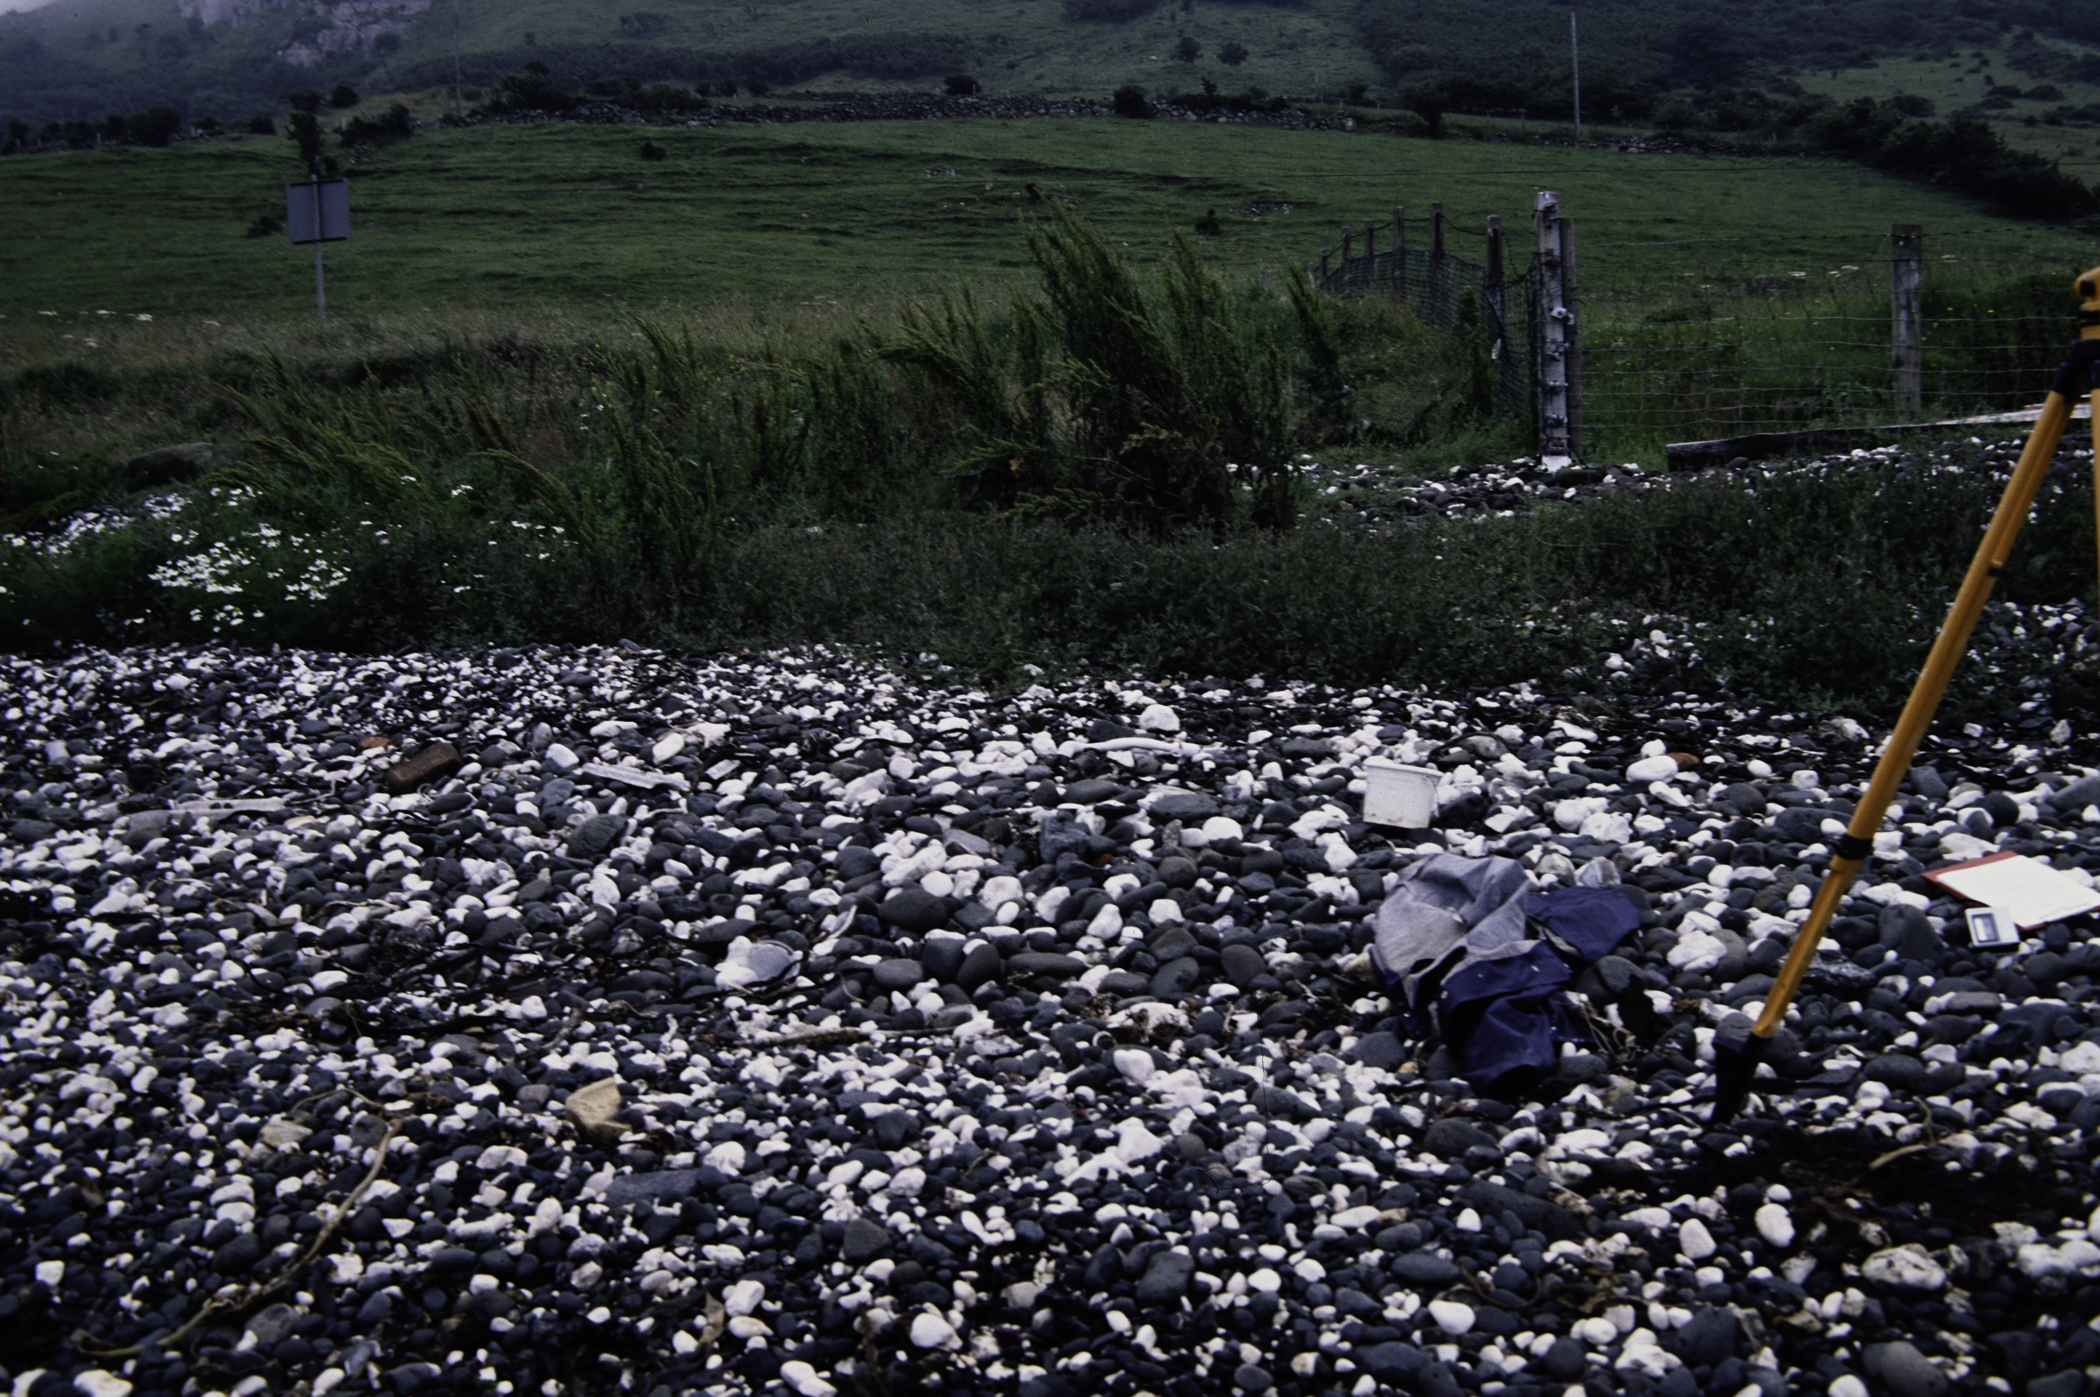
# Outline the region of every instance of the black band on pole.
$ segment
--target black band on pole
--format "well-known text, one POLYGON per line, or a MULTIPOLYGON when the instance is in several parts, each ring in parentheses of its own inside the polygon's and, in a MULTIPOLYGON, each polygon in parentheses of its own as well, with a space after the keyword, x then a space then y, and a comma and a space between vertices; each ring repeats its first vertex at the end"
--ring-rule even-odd
POLYGON ((1856 861, 1863 861, 1873 852, 1873 844, 1871 840, 1859 838, 1848 833, 1838 840, 1835 849, 1835 855, 1840 858, 1856 861))
MULTIPOLYGON (((2068 399, 2084 397, 2093 391, 2094 378, 2096 366, 2100 366, 2100 340, 2080 340, 2074 346, 2060 370, 2051 390, 2068 399)), ((2082 316, 2097 314, 2090 312, 2081 312, 2082 316)))

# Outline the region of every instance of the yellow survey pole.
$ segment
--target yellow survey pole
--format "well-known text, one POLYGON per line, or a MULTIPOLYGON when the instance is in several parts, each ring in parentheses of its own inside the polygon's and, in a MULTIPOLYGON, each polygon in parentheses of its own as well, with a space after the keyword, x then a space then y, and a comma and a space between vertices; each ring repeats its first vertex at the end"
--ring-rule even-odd
MULTIPOLYGON (((2095 366, 2100 363, 2100 268, 2079 278, 2081 340, 2061 370, 1894 731, 1835 851, 1821 888, 1751 1032, 1741 1044, 1718 1045, 1715 1123, 1731 1118, 1745 1100, 1758 1062, 1762 1060, 1815 956, 1821 940, 1857 874, 1873 853, 1874 840, 1889 806, 1908 771, 2058 449, 2071 416, 2073 398, 2090 396, 2100 405, 2100 383, 2095 382, 2095 366)), ((2096 471, 2100 471, 2100 409, 2095 409, 2096 471)))

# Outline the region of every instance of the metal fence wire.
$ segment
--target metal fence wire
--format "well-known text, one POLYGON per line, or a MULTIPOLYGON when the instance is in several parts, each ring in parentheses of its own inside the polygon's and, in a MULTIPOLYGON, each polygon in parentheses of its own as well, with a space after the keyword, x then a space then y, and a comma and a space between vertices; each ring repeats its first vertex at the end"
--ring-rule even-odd
MULTIPOLYGON (((1532 336, 1534 272, 1507 277, 1492 265, 1431 248, 1377 249, 1368 254, 1347 255, 1323 274, 1317 267, 1312 270, 1317 289, 1331 295, 1376 294, 1399 301, 1425 324, 1463 339, 1476 335, 1496 369, 1496 403, 1499 411, 1530 412, 1533 394, 1532 336)), ((1354 237, 1344 247, 1354 251, 1354 237)))
MULTIPOLYGON (((1579 275, 1562 284, 1575 311, 1578 376, 1570 405, 1579 453, 1594 457, 1745 434, 1956 419, 2019 411, 2038 404, 2077 329, 2066 298, 2070 281, 2060 251, 2008 254, 2003 238, 1898 227, 1876 236, 1583 243, 1579 275)), ((1489 221, 1485 264, 1449 252, 1441 206, 1434 206, 1431 246, 1392 247, 1409 228, 1403 216, 1344 235, 1338 265, 1330 252, 1311 270, 1316 286, 1331 295, 1376 294, 1397 298, 1426 324, 1454 335, 1482 334, 1498 366, 1498 408, 1528 414, 1544 431, 1541 306, 1547 269, 1534 256, 1523 273, 1503 275, 1499 221, 1489 221)))
POLYGON ((1594 449, 1631 441, 1707 439, 1759 432, 1956 418, 2016 411, 2039 403, 2076 329, 2065 301, 2069 280, 2060 259, 2014 258, 1965 246, 1962 239, 1924 237, 1922 247, 1894 235, 1823 242, 1811 256, 1797 238, 1783 247, 1738 243, 1722 248, 1687 248, 1675 267, 1658 272, 1655 244, 1586 245, 1579 291, 1585 415, 1594 449), (1907 296, 1914 302, 1915 340, 1899 355, 1896 312, 1907 296), (1639 249, 1645 266, 1619 254, 1639 249))

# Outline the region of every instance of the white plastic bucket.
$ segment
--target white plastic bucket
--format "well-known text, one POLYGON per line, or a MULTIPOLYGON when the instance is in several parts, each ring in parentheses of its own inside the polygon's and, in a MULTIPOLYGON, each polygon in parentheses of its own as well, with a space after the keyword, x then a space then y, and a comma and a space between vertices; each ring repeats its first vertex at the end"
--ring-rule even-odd
POLYGON ((1437 810, 1437 792, 1442 773, 1436 769, 1414 766, 1374 758, 1367 761, 1364 770, 1365 786, 1363 816, 1365 823, 1412 829, 1427 828, 1432 824, 1437 810))

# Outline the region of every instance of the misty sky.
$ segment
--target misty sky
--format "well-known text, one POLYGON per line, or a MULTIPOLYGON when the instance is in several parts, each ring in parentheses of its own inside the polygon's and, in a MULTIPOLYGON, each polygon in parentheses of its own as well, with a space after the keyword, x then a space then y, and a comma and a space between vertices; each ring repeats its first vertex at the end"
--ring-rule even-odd
POLYGON ((0 0, 0 12, 34 9, 47 2, 46 0, 0 0))

